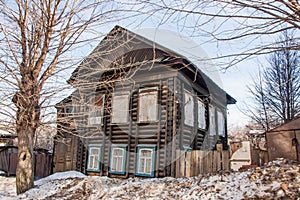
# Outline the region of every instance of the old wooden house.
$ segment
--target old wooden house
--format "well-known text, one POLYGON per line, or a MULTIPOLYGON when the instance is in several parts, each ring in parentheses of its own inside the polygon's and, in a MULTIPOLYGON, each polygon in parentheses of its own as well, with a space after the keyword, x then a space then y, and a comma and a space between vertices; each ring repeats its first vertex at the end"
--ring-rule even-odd
POLYGON ((77 90, 57 105, 58 117, 58 132, 55 143, 54 152, 54 165, 53 172, 69 170, 77 170, 87 174, 126 178, 130 176, 158 177, 175 176, 176 170, 176 151, 211 150, 216 149, 216 145, 228 151, 227 139, 226 110, 228 104, 233 104, 237 102, 221 88, 194 63, 187 57, 176 51, 146 37, 118 26, 116 26, 101 42, 90 55, 86 57, 73 73, 68 82, 77 90))
POLYGON ((265 135, 267 144, 267 148, 269 161, 275 160, 277 158, 283 158, 287 159, 300 161, 300 147, 299 143, 300 139, 300 118, 298 118, 291 121, 266 132, 265 135))

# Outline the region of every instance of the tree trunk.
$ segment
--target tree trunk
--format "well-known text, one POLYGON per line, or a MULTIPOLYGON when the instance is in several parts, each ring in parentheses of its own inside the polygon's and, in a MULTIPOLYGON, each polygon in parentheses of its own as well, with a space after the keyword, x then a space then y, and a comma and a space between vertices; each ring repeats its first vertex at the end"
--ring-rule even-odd
POLYGON ((34 138, 37 127, 39 123, 39 117, 40 110, 38 102, 38 95, 26 94, 28 95, 18 93, 14 96, 13 101, 17 107, 16 131, 18 136, 18 160, 16 172, 16 182, 17 194, 23 193, 30 189, 34 187, 34 150, 33 152, 34 144, 34 138))
POLYGON ((16 172, 16 180, 17 194, 19 194, 23 193, 32 188, 33 188, 34 184, 34 160, 33 143, 33 139, 34 131, 29 127, 18 127, 21 128, 17 131, 18 133, 18 160, 16 172))

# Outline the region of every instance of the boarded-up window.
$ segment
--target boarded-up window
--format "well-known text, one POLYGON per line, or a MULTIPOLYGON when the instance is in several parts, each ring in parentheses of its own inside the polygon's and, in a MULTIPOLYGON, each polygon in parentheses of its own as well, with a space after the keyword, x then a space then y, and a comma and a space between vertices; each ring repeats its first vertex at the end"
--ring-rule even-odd
POLYGON ((88 156, 87 171, 100 171, 100 160, 101 150, 101 146, 99 145, 97 146, 89 146, 88 151, 88 156))
POLYGON ((112 123, 126 123, 128 122, 129 108, 129 100, 130 96, 129 93, 123 93, 117 92, 119 93, 114 93, 112 97, 112 123))
POLYGON ((210 135, 216 135, 216 126, 215 122, 216 124, 215 113, 215 107, 211 106, 209 108, 209 124, 210 122, 209 127, 209 131, 210 135))
POLYGON ((186 91, 184 94, 184 122, 185 124, 190 126, 194 126, 194 105, 193 96, 189 93, 186 91))
POLYGON ((221 136, 225 137, 225 119, 223 113, 219 111, 217 111, 217 115, 218 127, 218 135, 221 136))
POLYGON ((90 102, 89 110, 88 125, 101 125, 103 123, 103 119, 104 105, 105 95, 99 95, 92 99, 91 104, 90 102))
POLYGON ((157 100, 158 102, 158 92, 157 87, 153 87, 151 88, 140 89, 139 92, 139 122, 148 122, 157 121, 158 109, 157 100))
POLYGON ((137 164, 136 175, 142 176, 146 176, 153 177, 154 175, 154 168, 155 150, 155 146, 139 146, 138 149, 138 160, 137 164))
POLYGON ((110 173, 124 174, 125 172, 125 161, 126 157, 125 152, 126 154, 126 146, 121 146, 123 147, 117 146, 113 146, 111 149, 110 173))
POLYGON ((198 106, 198 128, 203 129, 205 129, 206 128, 206 124, 205 105, 200 99, 197 100, 198 106))

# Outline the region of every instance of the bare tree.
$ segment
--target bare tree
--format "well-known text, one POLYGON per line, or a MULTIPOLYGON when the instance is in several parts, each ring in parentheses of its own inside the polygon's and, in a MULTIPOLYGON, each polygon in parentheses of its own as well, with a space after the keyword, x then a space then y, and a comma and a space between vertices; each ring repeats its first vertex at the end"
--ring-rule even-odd
MULTIPOLYGON (((149 6, 148 11, 160 15, 160 23, 163 24, 169 22, 176 24, 179 30, 184 30, 192 35, 197 36, 205 43, 216 42, 219 49, 226 48, 226 54, 216 54, 212 59, 219 60, 224 67, 227 68, 253 56, 269 54, 283 47, 279 44, 286 42, 282 40, 275 42, 270 38, 286 30, 295 29, 298 33, 300 29, 300 3, 295 0, 276 0, 272 1, 268 0, 208 0, 198 1, 194 0, 172 1, 161 0, 159 1, 147 1, 141 0, 141 2, 147 2, 149 6)), ((289 44, 289 49, 294 50, 299 49, 299 35, 295 35, 294 42, 289 44)))
POLYGON ((272 118, 268 108, 267 97, 267 95, 265 89, 265 84, 263 76, 261 70, 259 70, 258 76, 256 80, 254 78, 254 84, 248 86, 248 90, 254 101, 253 106, 249 105, 247 105, 248 110, 244 113, 251 119, 258 124, 265 130, 269 130, 270 128, 271 118, 272 118))
POLYGON ((12 1, 0 0, 0 70, 1 92, 1 123, 3 127, 9 126, 11 131, 16 130, 18 137, 18 156, 19 158, 16 175, 17 193, 22 193, 33 187, 34 173, 33 146, 36 134, 38 134, 39 127, 43 124, 43 109, 49 107, 49 98, 53 98, 58 91, 64 89, 58 87, 60 81, 64 75, 63 70, 67 69, 70 64, 76 64, 70 52, 79 46, 87 43, 100 36, 100 30, 95 25, 102 25, 117 18, 111 14, 118 10, 111 1, 81 1, 73 0, 69 1, 51 0, 47 1, 33 0, 18 0, 12 1), (83 33, 88 33, 88 40, 83 33))
POLYGON ((249 87, 249 91, 253 98, 255 104, 250 110, 249 108, 251 118, 258 123, 266 130, 268 130, 277 124, 287 122, 299 116, 300 112, 300 79, 299 75, 300 71, 300 67, 299 63, 300 55, 298 51, 289 49, 289 46, 293 45, 293 32, 284 31, 280 39, 282 41, 286 42, 279 45, 281 50, 271 54, 268 60, 269 62, 269 66, 265 68, 263 72, 259 74, 258 79, 253 81, 256 83, 249 87))

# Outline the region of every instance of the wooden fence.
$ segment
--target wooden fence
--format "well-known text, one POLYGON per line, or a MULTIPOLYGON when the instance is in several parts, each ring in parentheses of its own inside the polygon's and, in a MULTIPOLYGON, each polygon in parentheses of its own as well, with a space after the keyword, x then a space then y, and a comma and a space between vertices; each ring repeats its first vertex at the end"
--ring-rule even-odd
POLYGON ((198 176, 199 174, 216 173, 222 171, 226 171, 230 169, 229 162, 230 158, 229 153, 229 151, 220 150, 218 151, 205 151, 197 150, 189 151, 177 150, 176 153, 176 177, 187 177, 198 176))
MULTIPOLYGON (((16 171, 18 159, 18 148, 14 146, 5 146, 7 147, 2 147, 0 150, 0 170, 5 171, 7 176, 16 175, 16 171)), ((40 178, 48 176, 51 172, 52 158, 52 154, 49 153, 45 151, 40 150, 34 152, 35 166, 34 165, 35 174, 35 178, 40 178)))

